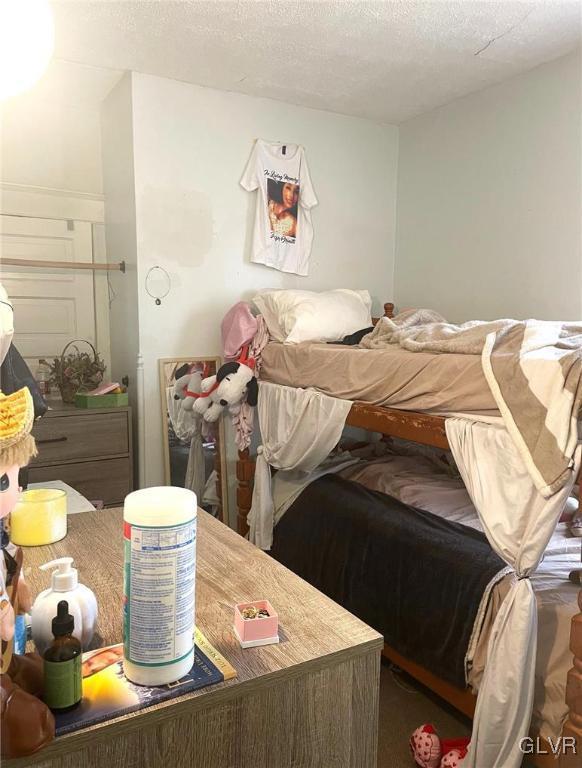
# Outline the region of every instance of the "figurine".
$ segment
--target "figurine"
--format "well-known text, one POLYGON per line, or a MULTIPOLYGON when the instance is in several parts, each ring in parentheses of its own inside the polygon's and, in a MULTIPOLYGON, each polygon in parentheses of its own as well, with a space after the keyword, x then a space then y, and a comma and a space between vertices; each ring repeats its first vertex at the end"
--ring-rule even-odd
POLYGON ((22 573, 23 550, 10 542, 8 520, 19 496, 18 473, 36 454, 35 440, 30 434, 34 416, 33 400, 29 390, 25 387, 10 395, 0 394, 0 529, 2 556, 0 560, 0 605, 1 675, 0 680, 1 758, 10 758, 30 755, 54 739, 55 724, 53 714, 38 697, 42 695, 43 677, 42 658, 37 654, 13 655, 15 614, 30 610, 31 595, 22 573))

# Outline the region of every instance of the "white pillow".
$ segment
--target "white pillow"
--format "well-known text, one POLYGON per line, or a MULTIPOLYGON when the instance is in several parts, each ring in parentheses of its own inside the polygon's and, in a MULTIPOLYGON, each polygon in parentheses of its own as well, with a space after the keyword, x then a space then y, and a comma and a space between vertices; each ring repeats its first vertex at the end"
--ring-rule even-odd
POLYGON ((338 289, 320 293, 301 290, 276 290, 256 295, 252 301, 263 316, 272 337, 277 341, 289 343, 299 343, 305 341, 317 341, 324 342, 341 340, 347 335, 372 325, 371 314, 371 298, 368 290, 358 291, 346 289, 338 289))

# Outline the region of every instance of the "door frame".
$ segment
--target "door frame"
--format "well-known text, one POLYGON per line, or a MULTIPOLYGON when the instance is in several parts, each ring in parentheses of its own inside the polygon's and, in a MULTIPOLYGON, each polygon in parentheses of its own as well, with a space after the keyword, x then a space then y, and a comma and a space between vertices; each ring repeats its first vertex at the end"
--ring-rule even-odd
POLYGON ((103 195, 73 191, 18 184, 0 181, 0 212, 6 215, 67 220, 87 221, 95 224, 99 223, 103 224, 105 220, 105 204, 103 195))

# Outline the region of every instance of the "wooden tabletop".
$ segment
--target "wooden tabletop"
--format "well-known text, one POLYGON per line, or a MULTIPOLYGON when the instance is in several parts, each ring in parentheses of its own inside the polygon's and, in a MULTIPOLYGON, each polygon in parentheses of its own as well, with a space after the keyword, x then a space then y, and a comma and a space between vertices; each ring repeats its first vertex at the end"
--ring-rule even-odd
MULTIPOLYGON (((73 748, 90 733, 113 727, 121 720, 133 719, 135 727, 141 727, 139 721, 154 710, 156 720, 175 715, 181 707, 205 706, 211 700, 227 699, 265 685, 277 678, 289 677, 372 652, 379 652, 383 645, 382 636, 203 510, 198 510, 196 597, 196 624, 209 641, 236 669, 238 678, 187 694, 138 712, 64 736, 33 758, 41 760, 56 748, 73 748), (242 650, 233 633, 233 608, 235 603, 267 598, 280 616, 280 644, 242 650)), ((50 585, 50 575, 37 569, 40 564, 65 555, 73 557, 79 572, 79 580, 95 592, 99 608, 98 626, 103 645, 122 642, 123 552, 122 509, 109 509, 69 516, 67 537, 56 544, 33 548, 23 548, 25 573, 34 595, 50 585)), ((28 758, 26 764, 33 764, 36 760, 28 758)))

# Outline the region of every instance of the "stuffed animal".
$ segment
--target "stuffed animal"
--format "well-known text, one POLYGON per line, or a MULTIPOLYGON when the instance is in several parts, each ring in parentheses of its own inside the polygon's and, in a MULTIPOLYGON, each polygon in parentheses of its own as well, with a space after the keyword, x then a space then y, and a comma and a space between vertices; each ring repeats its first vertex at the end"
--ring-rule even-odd
POLYGON ((467 754, 470 739, 466 737, 457 739, 441 740, 432 724, 425 724, 414 731, 409 742, 411 752, 416 764, 422 768, 461 768, 464 759, 467 754))
POLYGON ((202 375, 200 371, 194 371, 183 376, 176 380, 174 388, 174 398, 182 400, 182 408, 186 411, 192 411, 195 403, 200 394, 206 391, 204 388, 202 375))
POLYGON ((188 388, 188 384, 191 377, 190 372, 176 378, 174 383, 173 390, 173 394, 174 400, 184 400, 186 396, 186 392, 188 388))
POLYGON ((186 364, 175 370, 174 399, 182 401, 182 406, 185 411, 193 411, 194 405, 196 399, 208 392, 214 382, 215 377, 208 377, 209 368, 208 364, 195 363, 193 364, 186 364))
POLYGON ((441 741, 431 724, 425 724, 414 731, 410 739, 409 743, 411 751, 417 765, 423 768, 439 768, 442 755, 441 741))
POLYGON ((233 415, 238 414, 246 394, 246 402, 252 406, 256 406, 258 401, 258 383, 254 373, 254 361, 245 358, 246 362, 236 361, 226 363, 221 366, 215 375, 202 380, 201 384, 202 396, 195 398, 193 407, 195 412, 203 416, 204 420, 208 422, 216 422, 225 407, 233 415))

